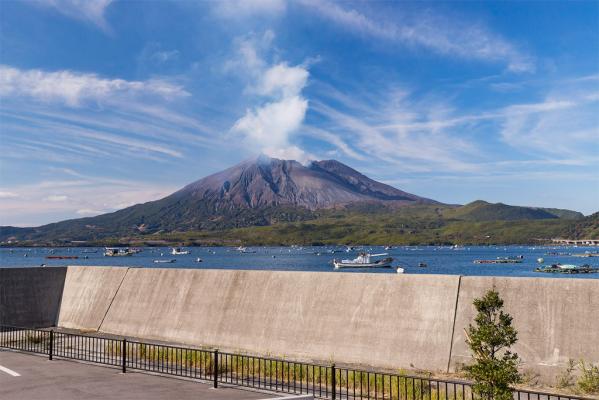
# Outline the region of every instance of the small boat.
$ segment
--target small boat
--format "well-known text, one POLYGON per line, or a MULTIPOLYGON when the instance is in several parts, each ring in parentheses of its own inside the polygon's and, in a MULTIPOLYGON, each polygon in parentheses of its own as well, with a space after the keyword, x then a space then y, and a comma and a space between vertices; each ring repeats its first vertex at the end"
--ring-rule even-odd
POLYGON ((420 262, 418 265, 418 267, 425 268, 428 266, 427 263, 423 262, 420 262))
POLYGON ((176 259, 166 259, 164 260, 155 260, 152 262, 157 263, 172 263, 176 262, 176 259))
POLYGON ((80 257, 76 256, 63 256, 58 255, 54 256, 47 256, 44 258, 49 259, 77 259, 80 257))
POLYGON ((398 267, 397 266, 396 271, 399 274, 403 274, 405 272, 404 268, 400 267, 398 267))
POLYGON ((182 248, 178 247, 173 247, 171 253, 173 255, 187 255, 191 253, 189 250, 183 250, 182 248))
POLYGON ((203 261, 199 256, 196 260, 197 264, 198 263, 204 262, 203 261))
POLYGON ((113 257, 120 256, 130 256, 139 252, 137 249, 133 250, 127 247, 108 247, 106 248, 105 249, 104 256, 109 256, 113 257))
POLYGON ((96 253, 99 251, 96 249, 92 250, 86 249, 87 250, 83 250, 82 253, 96 253))
POLYGON ((256 253, 256 251, 252 251, 247 249, 246 247, 240 246, 235 249, 235 250, 241 253, 247 254, 256 253))
POLYGON ((388 253, 370 255, 372 254, 362 252, 355 259, 351 260, 341 260, 341 261, 334 259, 333 264, 335 269, 344 268, 390 268, 393 258, 389 257, 375 261, 371 260, 371 257, 384 256, 388 253))

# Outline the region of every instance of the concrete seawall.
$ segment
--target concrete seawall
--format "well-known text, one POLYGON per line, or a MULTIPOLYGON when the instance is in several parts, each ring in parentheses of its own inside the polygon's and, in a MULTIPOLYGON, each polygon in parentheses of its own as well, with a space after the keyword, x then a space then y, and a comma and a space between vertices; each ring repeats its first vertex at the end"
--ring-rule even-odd
POLYGON ((0 268, 0 324, 33 327, 44 327, 56 325, 67 270, 66 266, 58 268, 0 268))
POLYGON ((543 377, 552 377, 565 368, 569 359, 599 362, 599 280, 588 279, 509 278, 503 277, 462 277, 456 316, 450 371, 454 371, 458 365, 470 361, 470 353, 465 342, 464 328, 473 320, 475 313, 472 301, 494 286, 504 300, 504 308, 513 318, 513 323, 517 330, 519 340, 514 349, 523 361, 522 367, 543 377))
MULTIPOLYGON (((546 381, 552 381, 556 372, 564 368, 569 358, 599 362, 599 280, 447 276, 220 270, 121 268, 110 267, 67 267, 58 322, 59 326, 158 340, 217 347, 223 350, 243 351, 319 361, 368 365, 383 368, 415 368, 436 371, 452 371, 470 358, 462 332, 474 315, 472 300, 494 285, 505 300, 505 308, 514 318, 514 323, 519 332, 519 341, 515 349, 524 361, 523 367, 538 374, 546 381)), ((7 279, 22 284, 26 280, 13 271, 7 279)), ((21 303, 26 307, 37 307, 37 302, 21 303)), ((38 311, 25 313, 32 316, 43 313, 43 307, 38 311)), ((31 278, 35 273, 19 269, 31 278)), ((43 282, 33 277, 35 286, 43 282)))
POLYGON ((458 276, 401 276, 377 274, 356 274, 256 271, 135 269, 130 270, 100 329, 105 332, 193 344, 201 344, 268 354, 293 355, 308 359, 335 360, 359 364, 375 363, 384 367, 394 367, 405 359, 418 368, 446 369, 452 328, 458 276), (145 299, 135 303, 130 299, 145 299))
POLYGON ((84 330, 99 330, 101 325, 120 286, 129 268, 97 267, 93 268, 81 267, 68 267, 58 320, 58 326, 68 328, 84 330))

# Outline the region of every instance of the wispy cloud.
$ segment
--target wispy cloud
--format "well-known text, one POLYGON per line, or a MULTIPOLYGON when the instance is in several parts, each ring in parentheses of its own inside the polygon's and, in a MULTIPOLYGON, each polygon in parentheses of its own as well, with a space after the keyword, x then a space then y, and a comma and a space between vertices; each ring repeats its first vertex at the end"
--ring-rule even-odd
POLYGON ((507 106, 476 111, 469 111, 453 106, 449 99, 427 98, 405 89, 389 89, 385 91, 369 91, 371 95, 363 98, 349 96, 330 86, 316 83, 320 97, 311 101, 310 112, 319 118, 310 118, 305 133, 340 150, 342 154, 361 162, 366 155, 369 161, 379 163, 381 172, 389 165, 401 168, 404 172, 436 174, 441 177, 448 173, 460 173, 464 176, 476 176, 492 172, 516 175, 524 168, 531 171, 542 166, 594 167, 598 164, 599 144, 599 117, 596 112, 599 101, 599 87, 578 81, 557 81, 554 89, 537 101, 518 103, 507 106))
POLYGON ((79 106, 85 101, 100 102, 109 100, 114 97, 157 96, 168 100, 183 97, 191 95, 181 87, 159 79, 144 81, 128 81, 121 79, 110 79, 102 78, 95 74, 78 73, 66 70, 51 72, 40 70, 23 70, 0 64, 0 97, 17 97, 22 96, 44 101, 60 101, 70 106, 79 106))
POLYGON ((8 191, 0 191, 0 199, 11 199, 20 197, 16 193, 8 191))
POLYGON ((183 158, 185 149, 197 147, 213 147, 219 143, 218 133, 212 128, 198 120, 196 115, 180 111, 181 102, 191 97, 183 87, 158 78, 146 81, 129 81, 121 79, 109 79, 97 75, 70 71, 22 70, 7 66, 0 66, 0 96, 3 100, 0 109, 0 114, 3 120, 0 128, 4 137, 2 146, 13 146, 24 151, 12 151, 6 156, 12 158, 37 154, 43 159, 62 163, 79 162, 84 159, 139 158, 161 161, 165 158, 183 158))
POLYGON ((398 167, 407 172, 424 172, 436 170, 471 171, 477 168, 474 160, 478 157, 476 145, 435 123, 435 110, 446 106, 428 102, 420 104, 406 90, 396 90, 377 92, 368 100, 349 97, 345 94, 327 86, 325 97, 312 101, 311 111, 323 119, 318 128, 310 127, 309 134, 337 147, 345 154, 357 160, 367 160, 383 165, 398 167))
POLYGON ((150 56, 152 59, 162 63, 164 63, 172 60, 176 60, 179 56, 180 52, 177 50, 164 50, 162 51, 157 51, 150 56))
POLYGON ((493 33, 481 23, 469 21, 461 21, 457 18, 439 15, 432 12, 420 12, 413 16, 401 15, 401 22, 397 23, 381 15, 374 17, 368 15, 343 3, 339 3, 326 0, 301 0, 308 9, 354 33, 381 40, 398 43, 403 45, 424 48, 439 54, 457 57, 463 59, 470 59, 498 63, 507 63, 508 70, 515 72, 529 72, 535 69, 534 59, 520 50, 516 46, 500 36, 493 33))
POLYGON ((105 32, 110 32, 110 27, 105 18, 105 14, 106 10, 113 0, 33 0, 32 3, 47 7, 51 7, 60 13, 70 18, 93 24, 105 32))
POLYGON ((173 192, 177 187, 163 184, 159 185, 139 181, 112 179, 86 175, 70 170, 62 171, 55 169, 51 171, 52 179, 11 187, 11 192, 0 191, 0 193, 10 193, 10 196, 0 196, 0 225, 30 226, 34 224, 47 223, 73 215, 90 216, 113 211, 139 203, 161 198, 173 192))
POLYGON ((532 154, 548 157, 564 157, 577 158, 581 161, 595 156, 595 164, 599 153, 599 115, 597 111, 599 107, 599 86, 589 86, 583 83, 579 85, 563 87, 551 91, 542 102, 530 104, 514 105, 505 108, 502 113, 501 138, 509 145, 532 154))
POLYGON ((284 13, 287 7, 287 0, 222 0, 213 3, 213 7, 216 14, 221 17, 232 19, 246 18, 251 17, 267 15, 276 16, 284 13))

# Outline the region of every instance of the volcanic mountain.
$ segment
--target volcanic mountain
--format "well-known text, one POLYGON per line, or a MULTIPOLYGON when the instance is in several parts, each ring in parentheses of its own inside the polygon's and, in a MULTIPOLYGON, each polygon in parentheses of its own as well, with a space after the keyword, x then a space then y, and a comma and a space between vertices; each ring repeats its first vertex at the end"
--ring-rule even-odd
POLYGON ((327 208, 358 202, 393 202, 397 204, 437 203, 431 200, 419 197, 373 180, 353 169, 335 160, 315 161, 306 166, 292 160, 282 160, 261 156, 256 159, 246 161, 223 171, 199 180, 185 187, 167 198, 178 199, 193 199, 211 204, 215 212, 220 210, 240 207, 247 208, 257 208, 277 206, 286 206, 301 207, 311 210, 327 208))
POLYGON ((317 210, 345 207, 351 204, 370 204, 396 207, 415 204, 436 204, 440 203, 408 193, 371 179, 336 160, 315 161, 306 166, 292 160, 283 160, 260 156, 199 180, 162 199, 132 206, 115 212, 92 217, 64 221, 35 228, 0 227, 0 239, 5 240, 10 237, 33 240, 52 237, 74 240, 85 240, 144 233, 215 229, 267 225, 278 222, 298 221, 315 218, 317 210))

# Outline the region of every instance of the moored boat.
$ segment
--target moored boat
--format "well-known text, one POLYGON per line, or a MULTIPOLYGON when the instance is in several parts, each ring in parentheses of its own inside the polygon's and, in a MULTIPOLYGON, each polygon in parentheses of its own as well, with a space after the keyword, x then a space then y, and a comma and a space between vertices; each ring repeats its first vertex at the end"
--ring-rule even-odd
POLYGON ((171 253, 173 255, 187 255, 191 253, 189 250, 183 250, 182 248, 178 247, 173 247, 171 253))
POLYGON ((384 256, 388 253, 370 255, 369 253, 360 253, 355 259, 351 260, 338 260, 334 259, 333 262, 335 269, 344 268, 387 268, 391 267, 393 259, 392 257, 387 257, 383 259, 376 260, 372 260, 371 257, 384 256))
POLYGON ((135 249, 131 249, 127 247, 106 247, 105 249, 104 256, 109 256, 113 257, 118 256, 130 256, 137 253, 141 251, 142 250, 135 249))

